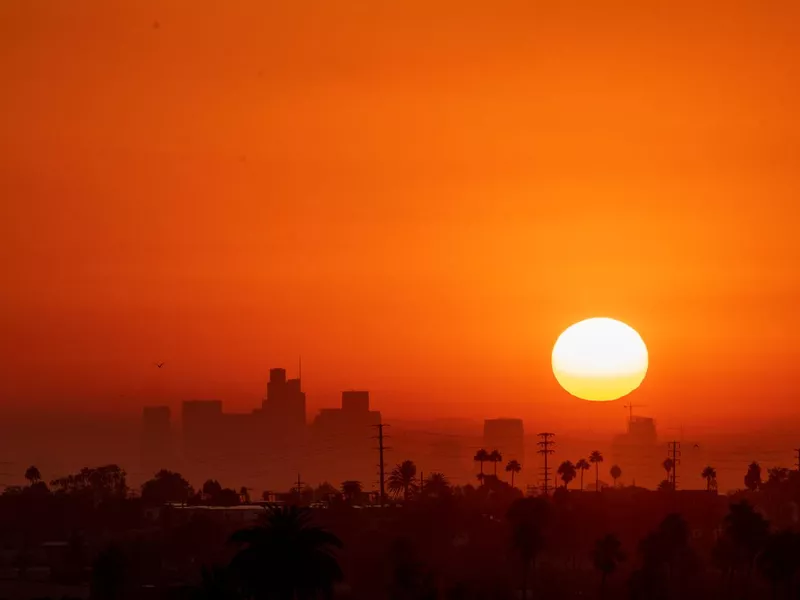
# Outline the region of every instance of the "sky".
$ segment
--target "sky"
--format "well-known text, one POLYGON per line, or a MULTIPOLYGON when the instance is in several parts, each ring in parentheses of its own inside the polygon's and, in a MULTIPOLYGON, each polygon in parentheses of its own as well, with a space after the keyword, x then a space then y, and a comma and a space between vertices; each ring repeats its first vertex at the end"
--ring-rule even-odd
POLYGON ((450 2, 197 1, 9 0, 0 3, 0 214, 2 409, 7 412, 134 414, 145 404, 220 397, 232 411, 259 406, 270 366, 301 369, 311 411, 336 404, 340 389, 369 389, 375 407, 396 418, 517 416, 552 427, 619 427, 624 421, 622 402, 595 405, 572 398, 557 385, 549 365, 552 347, 561 330, 586 317, 609 316, 626 322, 641 334, 650 352, 650 371, 631 399, 663 424, 730 427, 796 416, 796 367, 800 354, 798 203, 800 7, 796 2, 450 2))

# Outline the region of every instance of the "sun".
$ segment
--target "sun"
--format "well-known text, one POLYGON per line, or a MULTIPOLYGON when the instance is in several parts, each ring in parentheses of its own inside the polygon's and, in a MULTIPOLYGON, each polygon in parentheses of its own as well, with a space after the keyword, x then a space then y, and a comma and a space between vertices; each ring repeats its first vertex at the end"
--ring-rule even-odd
POLYGON ((648 350, 641 337, 634 329, 622 322, 608 318, 590 318, 574 324, 565 330, 558 338, 553 348, 552 357, 553 372, 560 385, 573 396, 590 401, 614 401, 638 388, 646 374, 648 366, 648 350))

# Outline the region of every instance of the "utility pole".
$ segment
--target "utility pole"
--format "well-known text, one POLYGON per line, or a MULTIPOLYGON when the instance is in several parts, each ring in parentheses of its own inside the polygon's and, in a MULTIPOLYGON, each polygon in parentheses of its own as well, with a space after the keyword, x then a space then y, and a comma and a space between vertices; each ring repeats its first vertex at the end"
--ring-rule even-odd
POLYGON ((379 461, 380 506, 383 507, 385 504, 385 475, 384 452, 388 447, 384 446, 384 439, 389 436, 384 436, 384 428, 390 426, 387 424, 380 423, 372 426, 377 428, 378 432, 377 439, 378 439, 379 461))
POLYGON ((302 501, 302 490, 304 489, 305 483, 306 482, 301 481, 301 476, 299 472, 298 471, 295 487, 298 499, 298 501, 302 501))
POLYGON ((550 483, 550 470, 548 466, 548 455, 554 453, 553 447, 555 443, 552 439, 555 435, 554 433, 544 432, 538 434, 538 437, 542 439, 536 443, 540 447, 537 453, 544 455, 543 480, 542 490, 545 495, 549 495, 550 483))
POLYGON ((672 488, 674 492, 677 488, 677 465, 679 464, 681 452, 680 449, 680 441, 673 441, 668 443, 668 448, 670 449, 672 462, 672 488))

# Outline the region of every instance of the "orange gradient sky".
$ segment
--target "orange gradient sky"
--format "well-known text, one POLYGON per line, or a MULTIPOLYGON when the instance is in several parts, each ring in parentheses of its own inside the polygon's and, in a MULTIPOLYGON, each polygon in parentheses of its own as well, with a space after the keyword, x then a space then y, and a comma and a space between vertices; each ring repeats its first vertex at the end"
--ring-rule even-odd
POLYGON ((302 364, 311 410, 334 403, 341 388, 370 388, 377 408, 399 417, 519 415, 557 427, 622 421, 622 402, 593 407, 561 391, 550 370, 551 348, 561 330, 583 318, 609 315, 638 329, 650 351, 650 371, 634 398, 664 423, 714 423, 714 415, 744 422, 796 414, 800 284, 800 147, 800 4, 793 2, 557 2, 342 2, 80 1, 8 0, 0 4, 0 198, 2 403, 8 410, 135 412, 145 402, 219 396, 239 411, 258 405, 270 366, 302 364))

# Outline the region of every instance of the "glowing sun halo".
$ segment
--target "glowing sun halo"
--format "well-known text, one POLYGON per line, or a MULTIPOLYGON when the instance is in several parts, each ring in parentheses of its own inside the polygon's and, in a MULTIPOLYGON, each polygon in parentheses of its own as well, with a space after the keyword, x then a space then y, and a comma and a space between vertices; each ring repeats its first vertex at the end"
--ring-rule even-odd
POLYGON ((556 341, 552 354, 552 368, 557 381, 569 393, 579 398, 594 401, 608 401, 618 399, 639 387, 646 374, 648 366, 648 351, 641 337, 634 329, 619 321, 608 318, 591 318, 574 324, 565 330, 556 341))

